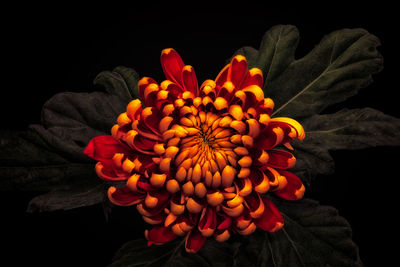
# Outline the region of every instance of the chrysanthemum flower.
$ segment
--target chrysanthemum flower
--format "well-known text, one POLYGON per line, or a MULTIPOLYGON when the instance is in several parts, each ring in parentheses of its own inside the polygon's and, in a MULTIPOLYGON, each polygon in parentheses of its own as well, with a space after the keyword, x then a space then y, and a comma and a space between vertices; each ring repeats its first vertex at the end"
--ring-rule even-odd
POLYGON ((271 193, 287 200, 296 200, 302 198, 305 189, 299 178, 286 170, 294 166, 296 159, 288 150, 293 149, 289 143, 295 138, 302 140, 305 136, 302 126, 295 120, 284 117, 270 118, 275 103, 269 98, 264 98, 262 71, 257 68, 248 69, 246 58, 240 55, 235 56, 228 65, 224 67, 215 80, 205 80, 199 88, 193 68, 185 64, 174 49, 164 49, 161 55, 161 64, 167 79, 160 84, 148 77, 142 78, 138 84, 140 99, 135 99, 128 104, 126 112, 120 114, 115 125, 111 129, 111 136, 99 136, 92 139, 84 152, 98 162, 95 168, 99 177, 107 181, 126 181, 125 186, 120 188, 111 186, 108 191, 109 200, 116 205, 125 206, 135 205, 145 221, 155 227, 144 232, 149 244, 162 244, 180 236, 186 236, 186 251, 199 252, 207 237, 213 236, 217 241, 225 241, 233 234, 250 235, 258 227, 263 230, 273 232, 283 228, 284 221, 279 211, 267 195, 271 193))

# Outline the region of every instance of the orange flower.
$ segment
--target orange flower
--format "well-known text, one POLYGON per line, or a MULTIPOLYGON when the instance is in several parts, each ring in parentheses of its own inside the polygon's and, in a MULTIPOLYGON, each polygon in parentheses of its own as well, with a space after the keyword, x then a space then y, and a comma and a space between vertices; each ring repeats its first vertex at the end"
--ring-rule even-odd
POLYGON ((295 137, 301 140, 306 136, 302 127, 296 120, 282 117, 270 118, 275 103, 269 98, 264 98, 262 71, 256 68, 247 69, 246 58, 240 55, 235 56, 228 65, 224 67, 215 80, 205 80, 199 89, 193 68, 185 64, 174 49, 164 49, 161 55, 161 64, 167 79, 159 85, 153 78, 143 77, 138 84, 141 100, 135 99, 128 104, 126 112, 120 114, 115 125, 111 129, 112 136, 101 136, 93 138, 85 150, 87 155, 98 161, 95 168, 99 177, 107 181, 127 181, 123 188, 109 187, 108 196, 112 203, 122 206, 136 205, 139 212, 147 223, 154 225, 152 229, 144 231, 149 244, 162 244, 180 236, 186 236, 186 251, 199 252, 207 237, 213 236, 217 241, 225 241, 234 233, 248 235, 254 232, 256 227, 272 232, 282 228, 284 221, 278 209, 266 195, 270 192, 286 200, 296 200, 302 198, 305 189, 299 178, 285 170, 294 166, 296 158, 286 150, 292 150, 290 143, 295 137))

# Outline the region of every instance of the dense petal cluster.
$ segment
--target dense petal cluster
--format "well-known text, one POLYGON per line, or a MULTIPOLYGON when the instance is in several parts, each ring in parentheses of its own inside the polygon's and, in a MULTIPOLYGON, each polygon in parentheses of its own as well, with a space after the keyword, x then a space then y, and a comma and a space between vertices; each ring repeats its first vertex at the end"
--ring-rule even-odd
POLYGON ((264 97, 262 71, 256 68, 248 69, 246 58, 238 54, 224 67, 215 80, 205 80, 199 88, 193 68, 185 64, 174 49, 164 49, 161 56, 161 64, 167 79, 160 84, 148 77, 141 78, 138 85, 140 98, 129 102, 126 112, 120 115, 111 130, 111 136, 100 136, 93 139, 84 152, 97 161, 96 170, 99 177, 107 181, 126 181, 125 186, 120 188, 110 186, 108 196, 112 203, 123 206, 135 205, 145 221, 155 227, 144 232, 149 245, 165 243, 179 236, 186 236, 186 251, 195 252, 201 249, 207 237, 213 236, 217 241, 225 241, 234 233, 245 235, 253 233, 257 227, 272 232, 282 228, 284 221, 279 211, 266 194, 270 192, 286 200, 296 200, 302 198, 305 189, 299 178, 286 170, 294 166, 296 159, 289 151, 293 149, 289 143, 296 138, 302 140, 305 136, 303 128, 297 121, 284 117, 270 118, 275 103, 270 99, 264 97))

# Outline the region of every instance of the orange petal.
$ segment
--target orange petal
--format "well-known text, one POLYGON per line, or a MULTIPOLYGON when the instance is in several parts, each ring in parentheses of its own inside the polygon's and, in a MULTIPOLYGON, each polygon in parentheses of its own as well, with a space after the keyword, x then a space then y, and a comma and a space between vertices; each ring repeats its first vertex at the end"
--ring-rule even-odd
POLYGON ((223 202, 224 198, 224 197, 222 193, 218 191, 216 191, 216 192, 208 194, 207 195, 207 202, 212 206, 216 206, 220 205, 223 202))
POLYGON ((246 76, 245 79, 242 84, 242 88, 244 88, 251 85, 256 85, 260 87, 261 88, 263 88, 263 74, 261 70, 257 68, 253 68, 248 71, 246 76))
POLYGON ((166 180, 166 174, 160 174, 152 173, 151 177, 150 178, 150 183, 155 187, 162 187, 164 184, 166 180))
POLYGON ((297 134, 297 138, 302 141, 305 137, 305 132, 303 128, 300 123, 293 119, 285 117, 277 117, 271 119, 271 122, 285 123, 289 125, 296 130, 297 134))

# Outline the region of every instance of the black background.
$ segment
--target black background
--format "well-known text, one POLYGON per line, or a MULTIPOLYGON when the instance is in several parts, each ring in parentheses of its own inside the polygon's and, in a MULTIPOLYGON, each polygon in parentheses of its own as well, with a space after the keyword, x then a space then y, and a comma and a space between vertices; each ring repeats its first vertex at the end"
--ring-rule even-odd
MULTIPOLYGON (((336 29, 362 27, 381 38, 382 45, 379 49, 385 58, 385 69, 374 77, 375 82, 347 101, 329 108, 326 112, 333 112, 345 107, 354 108, 367 106, 381 110, 393 116, 400 117, 400 112, 397 95, 397 45, 395 25, 396 15, 393 8, 372 6, 359 7, 339 6, 333 7, 331 2, 317 6, 275 7, 244 1, 240 4, 208 5, 200 6, 187 2, 180 5, 148 3, 131 7, 120 4, 95 5, 87 7, 76 5, 24 5, 4 6, 2 10, 1 37, 2 70, 0 106, 1 129, 25 129, 29 124, 40 122, 41 106, 54 94, 67 91, 82 92, 93 91, 92 81, 98 72, 122 65, 134 68, 141 76, 150 76, 159 81, 163 80, 159 58, 162 48, 173 47, 180 53, 186 63, 194 66, 199 81, 209 78, 214 78, 235 50, 247 44, 258 49, 263 33, 275 24, 293 24, 299 28, 301 38, 296 56, 301 57, 314 47, 324 35, 336 29)), ((144 224, 135 209, 115 207, 107 224, 104 218, 101 205, 76 210, 38 214, 25 214, 27 202, 39 192, 4 192, 0 194, 2 243, 6 248, 1 250, 2 263, 8 261, 14 265, 26 264, 79 266, 83 265, 104 266, 108 264, 116 250, 129 239, 143 237, 144 224)), ((334 206, 353 226, 353 239, 359 245, 361 258, 366 266, 386 266, 395 255, 396 241, 398 237, 396 230, 397 199, 396 188, 399 148, 383 147, 354 151, 336 151, 332 153, 336 162, 336 174, 319 178, 307 190, 307 196, 317 199, 323 204, 334 206)))

